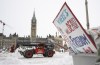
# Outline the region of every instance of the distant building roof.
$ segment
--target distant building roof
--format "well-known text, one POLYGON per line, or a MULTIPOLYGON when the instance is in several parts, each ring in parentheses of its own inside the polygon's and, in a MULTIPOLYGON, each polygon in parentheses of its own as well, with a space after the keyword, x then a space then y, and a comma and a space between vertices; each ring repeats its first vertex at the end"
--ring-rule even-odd
POLYGON ((36 38, 36 41, 39 42, 46 42, 47 40, 47 38, 36 38))
POLYGON ((28 37, 18 37, 18 40, 30 40, 30 38, 28 37))
POLYGON ((0 36, 3 36, 3 33, 0 33, 0 36))

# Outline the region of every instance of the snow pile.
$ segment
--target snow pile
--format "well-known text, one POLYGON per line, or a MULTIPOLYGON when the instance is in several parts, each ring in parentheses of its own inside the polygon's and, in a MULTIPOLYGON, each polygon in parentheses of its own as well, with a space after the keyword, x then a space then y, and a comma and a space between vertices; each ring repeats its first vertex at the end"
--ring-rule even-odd
POLYGON ((10 57, 2 57, 4 58, 0 59, 0 65, 21 65, 25 63, 20 60, 16 58, 10 57))
POLYGON ((0 65, 73 65, 72 59, 71 55, 70 57, 68 52, 64 53, 62 53, 56 52, 54 56, 52 57, 44 57, 41 55, 33 55, 33 58, 25 58, 19 54, 18 49, 17 49, 15 53, 6 53, 8 52, 4 53, 0 53, 0 65))
POLYGON ((0 54, 0 65, 21 65, 25 63, 25 62, 22 61, 18 59, 18 52, 12 53, 7 52, 3 52, 1 53, 0 54))

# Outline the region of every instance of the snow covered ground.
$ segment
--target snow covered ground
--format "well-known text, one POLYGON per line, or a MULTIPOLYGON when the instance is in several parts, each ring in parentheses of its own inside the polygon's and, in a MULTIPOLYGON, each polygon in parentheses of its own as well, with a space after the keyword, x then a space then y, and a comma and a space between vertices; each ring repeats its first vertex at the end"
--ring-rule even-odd
POLYGON ((18 50, 17 49, 15 53, 10 53, 4 52, 0 53, 0 65, 73 65, 72 57, 70 56, 68 52, 64 53, 62 53, 56 52, 53 57, 49 57, 48 59, 48 57, 44 57, 41 55, 34 55, 33 58, 25 58, 19 54, 18 50))

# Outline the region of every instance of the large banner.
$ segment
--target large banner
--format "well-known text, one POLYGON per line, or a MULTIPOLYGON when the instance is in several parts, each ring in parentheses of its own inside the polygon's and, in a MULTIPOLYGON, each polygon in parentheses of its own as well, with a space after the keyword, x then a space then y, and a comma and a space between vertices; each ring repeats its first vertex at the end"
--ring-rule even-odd
POLYGON ((78 20, 72 12, 71 10, 66 3, 67 2, 65 2, 61 9, 56 17, 53 22, 56 27, 59 31, 64 39, 68 44, 69 46, 70 44, 71 49, 76 53, 81 53, 79 52, 88 53, 92 53, 97 52, 97 50, 95 46, 95 44, 89 37, 86 32, 83 28, 81 24, 80 24, 78 20))

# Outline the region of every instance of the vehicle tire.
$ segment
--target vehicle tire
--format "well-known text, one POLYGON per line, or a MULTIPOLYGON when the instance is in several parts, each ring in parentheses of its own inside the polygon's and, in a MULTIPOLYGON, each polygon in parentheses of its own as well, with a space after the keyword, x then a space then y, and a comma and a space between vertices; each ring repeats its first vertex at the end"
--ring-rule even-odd
POLYGON ((47 57, 47 54, 43 54, 44 57, 47 57))
POLYGON ((46 49, 43 55, 45 57, 47 57, 47 51, 46 49))
POLYGON ((24 57, 27 58, 32 58, 33 54, 32 50, 28 50, 24 52, 24 57))
POLYGON ((54 53, 52 50, 48 50, 48 52, 46 53, 48 57, 52 57, 54 53))

